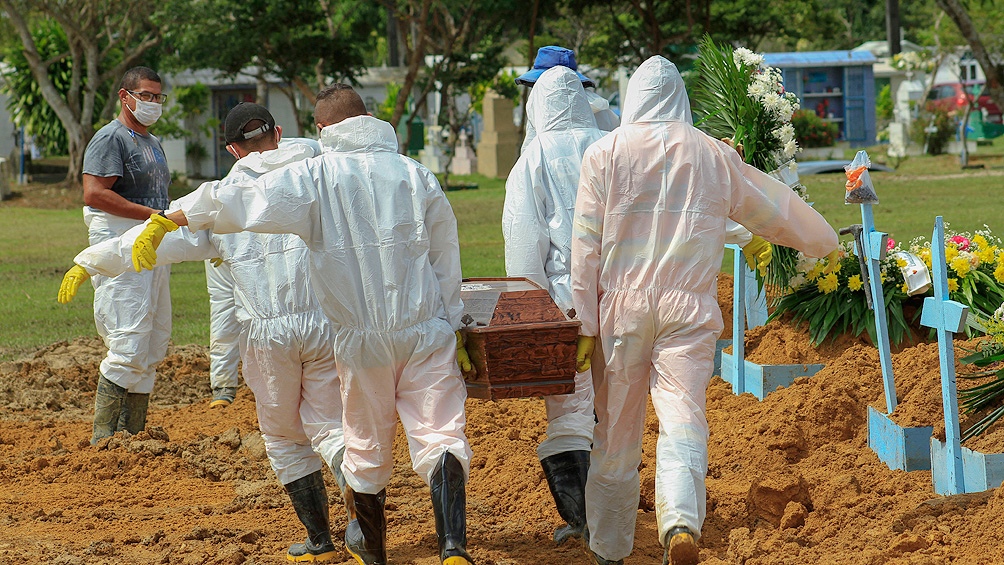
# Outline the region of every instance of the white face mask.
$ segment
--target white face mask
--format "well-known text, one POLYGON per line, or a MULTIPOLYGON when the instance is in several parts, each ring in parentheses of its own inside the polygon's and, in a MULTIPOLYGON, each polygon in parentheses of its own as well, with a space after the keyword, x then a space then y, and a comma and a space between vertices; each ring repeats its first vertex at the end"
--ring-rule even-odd
POLYGON ((138 122, 147 127, 152 126, 162 116, 162 104, 153 102, 145 102, 128 93, 136 100, 136 110, 130 110, 138 122))

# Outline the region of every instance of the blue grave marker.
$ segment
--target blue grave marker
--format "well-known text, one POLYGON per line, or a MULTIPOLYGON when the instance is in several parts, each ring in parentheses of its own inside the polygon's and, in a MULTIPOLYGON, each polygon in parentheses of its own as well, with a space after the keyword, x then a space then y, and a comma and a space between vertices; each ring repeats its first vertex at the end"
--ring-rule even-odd
POLYGON ((946 442, 931 437, 932 480, 935 492, 944 495, 976 492, 997 488, 1004 480, 1004 453, 984 454, 961 446, 961 438, 954 359, 953 334, 964 330, 969 308, 949 298, 945 252, 943 219, 939 216, 936 220, 932 243, 932 255, 934 296, 925 299, 921 324, 936 329, 938 334, 940 367, 942 384, 942 396, 946 428, 946 442))
POLYGON ((887 233, 876 231, 871 203, 862 203, 861 207, 862 219, 860 238, 855 238, 855 253, 865 261, 876 329, 876 345, 878 349, 886 403, 886 415, 868 406, 868 445, 889 468, 910 471, 931 469, 929 439, 933 431, 933 427, 901 427, 889 417, 897 406, 897 399, 891 357, 891 351, 880 264, 886 253, 888 238, 887 233))
POLYGON ((749 392, 761 400, 778 387, 787 387, 800 377, 813 375, 825 366, 821 364, 761 365, 746 361, 744 343, 747 320, 750 320, 750 327, 758 327, 754 320, 766 320, 766 299, 764 293, 760 293, 756 286, 755 276, 748 268, 740 246, 733 244, 725 246, 734 251, 734 277, 732 321, 733 325, 732 354, 721 352, 721 377, 731 384, 734 394, 738 395, 749 392), (748 297, 757 292, 756 302, 750 301, 748 297))

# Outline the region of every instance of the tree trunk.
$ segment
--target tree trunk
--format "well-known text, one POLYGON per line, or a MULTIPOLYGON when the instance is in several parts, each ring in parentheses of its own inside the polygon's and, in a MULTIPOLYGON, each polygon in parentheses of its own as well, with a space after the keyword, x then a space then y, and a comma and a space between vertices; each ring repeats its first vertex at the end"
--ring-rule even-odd
MULTIPOLYGON (((427 22, 432 0, 423 0, 417 21, 413 21, 412 32, 413 45, 409 61, 408 69, 404 83, 398 93, 390 124, 397 128, 404 113, 408 98, 414 85, 425 55, 426 32, 427 22)), ((407 137, 403 146, 407 148, 407 137)))
POLYGON ((959 0, 935 0, 937 4, 954 22, 972 50, 974 57, 981 66, 986 76, 986 85, 984 90, 998 106, 1004 107, 1004 68, 994 63, 966 9, 959 0))

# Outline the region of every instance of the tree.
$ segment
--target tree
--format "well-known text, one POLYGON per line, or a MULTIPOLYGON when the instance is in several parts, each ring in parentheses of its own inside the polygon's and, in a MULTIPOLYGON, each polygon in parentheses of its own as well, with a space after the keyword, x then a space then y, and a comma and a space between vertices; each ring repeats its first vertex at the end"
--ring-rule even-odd
POLYGON ((118 81, 127 69, 137 64, 148 50, 160 42, 159 32, 149 22, 144 4, 120 0, 0 0, 0 11, 14 28, 23 46, 23 55, 42 96, 66 131, 69 158, 67 181, 78 183, 81 177, 84 150, 94 134, 96 121, 112 119, 117 99, 118 81), (67 51, 46 58, 41 54, 31 27, 43 21, 54 22, 66 35, 67 51), (66 86, 61 90, 56 84, 49 70, 60 61, 69 61, 70 72, 66 86), (102 95, 105 103, 99 105, 102 95))
MULTIPOLYGON (((1002 45, 997 38, 997 44, 988 46, 985 36, 978 29, 965 4, 959 0, 935 0, 937 4, 952 20, 971 49, 973 56, 982 68, 986 77, 986 85, 984 90, 998 106, 1004 107, 1004 66, 999 56, 1002 45)), ((996 2, 988 2, 993 12, 993 16, 978 19, 984 26, 999 25, 999 9, 996 2)), ((977 8, 982 12, 985 7, 981 6, 977 8)))
MULTIPOLYGON (((196 68, 217 70, 230 77, 248 73, 263 85, 269 76, 280 78, 279 88, 287 97, 299 116, 309 113, 300 108, 298 93, 312 104, 317 91, 325 85, 329 77, 339 80, 351 80, 363 66, 365 53, 372 42, 369 22, 380 20, 379 10, 371 3, 357 0, 336 2, 325 0, 306 2, 291 0, 201 0, 196 8, 191 0, 168 0, 154 18, 165 32, 165 44, 170 55, 165 63, 172 69, 196 68)), ((298 119, 299 135, 303 134, 303 121, 298 119)))
POLYGON ((405 38, 407 69, 404 81, 398 94, 390 122, 397 127, 405 113, 409 97, 416 101, 415 113, 425 105, 426 96, 435 89, 458 90, 462 92, 467 86, 457 89, 450 86, 455 76, 464 77, 472 74, 466 71, 457 74, 458 69, 470 66, 473 60, 478 59, 477 74, 489 73, 493 77, 505 63, 502 53, 530 24, 525 15, 532 12, 532 0, 508 1, 502 0, 382 0, 388 12, 395 15, 398 35, 405 38), (431 56, 431 65, 426 64, 426 56, 431 56))

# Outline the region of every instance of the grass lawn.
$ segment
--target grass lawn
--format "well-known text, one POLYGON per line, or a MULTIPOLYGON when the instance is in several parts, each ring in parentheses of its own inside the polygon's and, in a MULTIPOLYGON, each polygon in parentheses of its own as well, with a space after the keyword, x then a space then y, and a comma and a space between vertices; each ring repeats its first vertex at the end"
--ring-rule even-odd
MULTIPOLYGON (((96 335, 91 308, 93 295, 90 285, 83 285, 76 299, 68 305, 60 305, 54 300, 63 274, 71 265, 73 256, 87 244, 86 231, 78 204, 70 209, 38 209, 2 203, 0 211, 0 361, 10 359, 56 341, 96 335)), ((959 170, 957 156, 913 157, 904 161, 895 173, 874 173, 872 177, 881 203, 873 207, 877 228, 890 233, 895 240, 905 242, 917 236, 930 237, 935 215, 943 215, 953 231, 972 231, 987 225, 995 233, 1004 234, 1004 198, 996 191, 1004 191, 1004 139, 1000 139, 991 147, 980 147, 970 163, 983 164, 985 169, 959 170)), ((464 277, 503 276, 504 266, 501 213, 505 181, 477 176, 451 177, 451 183, 478 183, 479 189, 447 192, 458 219, 464 277)), ((202 262, 174 265, 171 280, 175 343, 208 343, 208 303, 202 262)), ((815 207, 836 228, 860 222, 860 206, 843 205, 844 175, 833 174, 802 177, 815 207)), ((732 259, 728 253, 723 268, 730 269, 732 259)))

